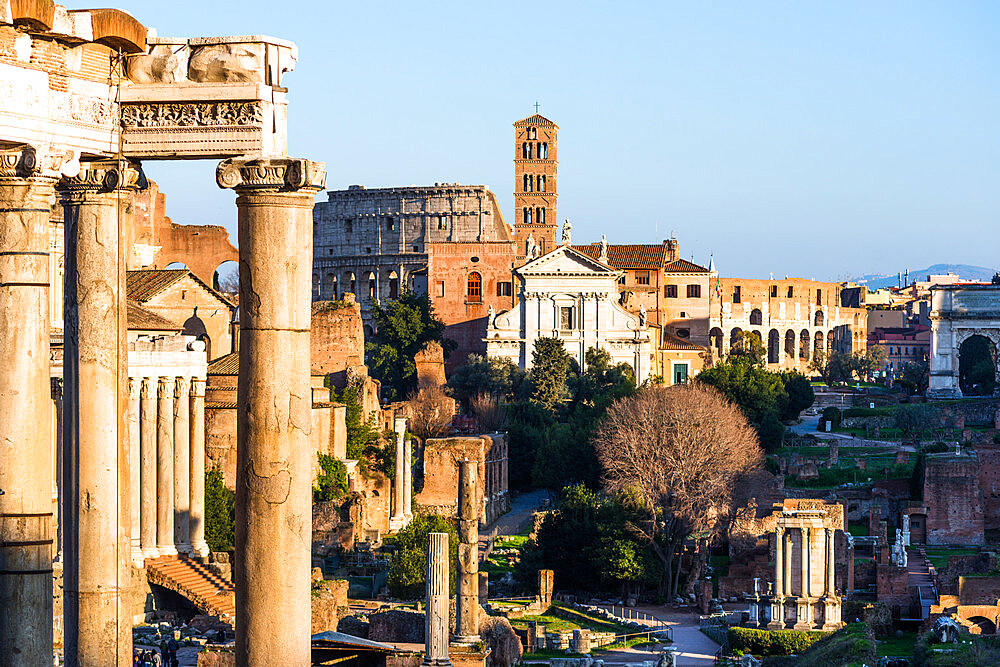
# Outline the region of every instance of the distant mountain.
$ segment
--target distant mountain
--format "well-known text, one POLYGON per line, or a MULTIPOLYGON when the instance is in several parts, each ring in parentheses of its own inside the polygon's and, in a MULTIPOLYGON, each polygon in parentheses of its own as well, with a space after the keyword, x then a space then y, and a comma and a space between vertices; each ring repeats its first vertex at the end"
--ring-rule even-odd
MULTIPOLYGON (((935 264, 926 268, 920 269, 909 269, 909 282, 926 280, 927 276, 933 274, 937 275, 951 273, 957 274, 961 279, 966 280, 989 282, 995 273, 996 269, 978 266, 959 264, 935 264)), ((897 286, 899 278, 894 274, 867 274, 851 279, 860 284, 866 285, 870 290, 897 286)))

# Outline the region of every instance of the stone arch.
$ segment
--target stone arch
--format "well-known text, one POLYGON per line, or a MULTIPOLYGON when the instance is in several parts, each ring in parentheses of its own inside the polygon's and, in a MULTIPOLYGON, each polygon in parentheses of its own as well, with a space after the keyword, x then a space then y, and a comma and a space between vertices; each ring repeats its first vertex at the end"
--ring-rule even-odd
POLYGON ((984 396, 993 394, 997 386, 997 346, 990 336, 983 333, 973 331, 963 337, 957 347, 959 387, 963 394, 968 396, 977 395, 984 396))
POLYGON ((239 266, 237 262, 233 260, 225 260, 216 267, 213 273, 213 278, 212 285, 215 290, 224 294, 238 294, 239 290, 239 266))
POLYGON ((751 330, 749 334, 753 336, 758 340, 756 341, 762 345, 763 345, 763 339, 762 334, 760 330, 751 330))
POLYGON ((789 359, 794 361, 796 354, 796 336, 794 330, 788 329, 785 334, 784 349, 785 354, 789 359))
POLYGON ((339 297, 339 289, 338 278, 335 272, 329 270, 323 283, 325 298, 329 300, 337 300, 339 297))
POLYGON ((780 362, 780 335, 776 329, 771 329, 768 334, 767 351, 767 360, 769 364, 775 364, 780 362))
POLYGON ((345 279, 345 291, 353 294, 357 297, 356 284, 356 277, 354 272, 348 272, 345 279))
POLYGON ((970 634, 987 635, 996 635, 996 626, 995 622, 983 616, 974 616, 967 619, 971 626, 969 629, 970 634))
POLYGON ((826 335, 826 348, 828 352, 832 353, 835 348, 835 339, 834 330, 829 330, 826 335))
POLYGON ((749 319, 749 323, 752 325, 762 325, 762 311, 756 308, 752 310, 749 319))
POLYGON ((723 333, 720 327, 713 327, 710 331, 710 345, 715 351, 720 358, 723 353, 723 333))
POLYGON ((314 273, 312 277, 312 295, 313 300, 319 300, 321 297, 321 279, 319 273, 314 273))
POLYGON ((399 278, 396 271, 391 271, 388 278, 389 298, 392 299, 398 299, 399 295, 399 278))
POLYGON ((811 343, 810 336, 808 329, 803 329, 800 333, 800 344, 799 356, 801 360, 806 361, 810 360, 810 347, 811 343))
POLYGON ((822 310, 817 310, 814 316, 814 326, 821 327, 819 326, 824 326, 824 322, 825 318, 824 314, 822 310))
POLYGON ((730 332, 730 336, 729 349, 732 350, 738 346, 743 333, 742 329, 738 327, 734 327, 730 332))
POLYGON ((377 285, 377 280, 374 272, 369 272, 368 277, 368 296, 369 300, 376 300, 378 292, 377 285))
POLYGON ((822 331, 817 331, 814 336, 814 357, 819 355, 823 353, 825 348, 824 344, 825 338, 822 331))
POLYGON ((185 269, 189 268, 183 263, 178 261, 173 261, 175 262, 171 262, 164 267, 165 270, 171 270, 185 269))

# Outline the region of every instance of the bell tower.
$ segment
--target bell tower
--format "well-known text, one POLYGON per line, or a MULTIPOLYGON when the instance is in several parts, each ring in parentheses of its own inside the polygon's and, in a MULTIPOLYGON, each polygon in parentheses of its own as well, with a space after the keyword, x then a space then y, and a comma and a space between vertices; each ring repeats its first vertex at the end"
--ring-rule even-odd
POLYGON ((540 254, 545 254, 557 247, 557 139, 558 125, 537 113, 529 117, 515 122, 515 151, 514 162, 515 180, 514 203, 514 225, 517 248, 517 265, 527 262, 528 236, 532 236, 540 254))

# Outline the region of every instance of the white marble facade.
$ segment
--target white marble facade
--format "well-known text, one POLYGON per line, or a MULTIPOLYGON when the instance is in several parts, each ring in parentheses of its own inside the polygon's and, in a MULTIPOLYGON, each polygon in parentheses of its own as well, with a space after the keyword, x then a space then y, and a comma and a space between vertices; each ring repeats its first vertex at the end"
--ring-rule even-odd
POLYGON ((622 273, 568 246, 563 245, 513 271, 517 287, 517 303, 512 309, 491 317, 487 327, 487 356, 509 359, 526 371, 531 369, 533 344, 539 337, 556 337, 562 340, 567 351, 584 369, 585 350, 595 347, 609 351, 613 363, 627 363, 633 368, 638 384, 650 375, 652 348, 650 335, 644 316, 630 314, 619 305, 617 283, 622 273))
MULTIPOLYGON (((959 380, 959 360, 963 344, 972 336, 980 336, 988 340, 995 353, 1000 346, 1000 286, 989 284, 934 285, 931 290, 931 348, 928 396, 939 398, 959 398, 963 395, 959 380)), ((1000 376, 994 359, 994 371, 1000 376)))

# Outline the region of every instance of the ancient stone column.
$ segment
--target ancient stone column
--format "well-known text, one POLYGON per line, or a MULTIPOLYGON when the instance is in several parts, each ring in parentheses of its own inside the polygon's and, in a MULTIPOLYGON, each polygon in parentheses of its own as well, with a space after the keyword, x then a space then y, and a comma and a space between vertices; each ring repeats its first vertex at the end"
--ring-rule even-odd
POLYGON ((407 525, 411 522, 413 517, 412 510, 412 439, 407 438, 404 443, 403 490, 403 500, 405 524, 407 525))
POLYGON ((447 533, 430 533, 428 541, 426 587, 425 638, 425 656, 422 665, 441 667, 451 665, 448 652, 449 618, 449 560, 448 537, 447 533))
POLYGON ((205 511, 205 388, 206 382, 204 378, 195 377, 191 379, 190 396, 190 434, 189 438, 190 450, 189 477, 190 507, 188 527, 189 531, 189 540, 193 554, 201 558, 209 557, 209 549, 205 539, 204 515, 205 511))
POLYGON ((173 489, 174 521, 174 543, 179 553, 191 555, 191 546, 189 536, 190 486, 190 450, 189 446, 190 430, 189 418, 190 402, 189 396, 190 378, 178 376, 175 380, 175 389, 173 409, 174 459, 174 485, 173 489))
POLYGON ((459 462, 458 514, 459 520, 457 618, 455 642, 470 643, 479 641, 479 618, 478 543, 479 539, 478 518, 477 462, 466 460, 459 462))
POLYGON ((65 248, 65 330, 64 351, 66 464, 73 482, 64 499, 67 523, 74 527, 65 544, 64 595, 66 665, 125 665, 132 659, 131 610, 123 591, 129 585, 130 565, 128 440, 126 419, 127 361, 127 331, 125 285, 127 232, 131 224, 130 192, 142 181, 140 170, 128 163, 110 160, 84 163, 77 176, 61 180, 58 189, 64 212, 65 248))
POLYGON ((157 453, 156 497, 157 517, 157 549, 160 556, 178 554, 174 541, 174 458, 173 407, 175 384, 173 377, 158 377, 157 453))
MULTIPOLYGON (((823 527, 815 528, 815 539, 818 546, 822 549, 824 565, 826 560, 826 536, 827 530, 823 527)), ((814 568, 810 567, 810 577, 808 589, 808 595, 811 597, 818 597, 823 594, 817 590, 816 584, 813 580, 814 568)), ((826 569, 819 571, 820 579, 819 585, 821 589, 826 584, 826 569)), ((810 561, 812 556, 810 552, 810 561)))
POLYGON ((784 530, 785 558, 785 572, 784 583, 785 589, 783 593, 786 596, 792 596, 792 566, 793 542, 791 533, 787 528, 784 530))
POLYGON ((0 151, 0 365, 0 491, 0 619, 0 665, 43 665, 52 663, 53 619, 52 592, 52 515, 51 478, 52 461, 50 424, 48 224, 55 180, 39 175, 35 153, 30 149, 0 151))
POLYGON ((404 442, 406 423, 406 418, 396 418, 394 422, 396 439, 394 479, 394 484, 392 494, 392 515, 390 519, 390 530, 399 530, 405 526, 404 494, 403 468, 407 466, 404 462, 404 442))
POLYGON ((130 529, 131 557, 133 562, 137 567, 141 567, 144 559, 141 547, 141 444, 140 423, 140 392, 141 378, 130 378, 128 380, 128 428, 129 448, 128 457, 130 501, 130 529))
POLYGON ((809 597, 810 545, 810 529, 804 525, 801 529, 801 590, 800 595, 803 597, 809 597))
POLYGON ((826 574, 825 595, 832 596, 836 594, 835 577, 835 531, 832 529, 826 529, 825 557, 826 565, 826 574))
POLYGON ((776 529, 776 535, 775 574, 775 591, 777 595, 782 595, 784 591, 783 580, 783 572, 784 568, 783 559, 783 554, 784 540, 783 542, 784 530, 779 525, 776 529))
POLYGON ((157 482, 157 379, 144 376, 141 380, 140 397, 140 421, 139 425, 140 443, 140 545, 144 558, 156 558, 159 554, 156 547, 156 534, 157 504, 156 500, 157 482))
POLYGON ((236 189, 240 262, 240 373, 238 391, 238 449, 236 483, 236 664, 241 667, 264 665, 307 665, 310 661, 311 600, 310 577, 312 461, 316 458, 310 441, 311 423, 310 352, 312 240, 314 195, 325 185, 325 165, 301 159, 248 157, 222 161, 216 171, 220 187, 236 189))

